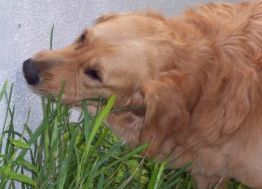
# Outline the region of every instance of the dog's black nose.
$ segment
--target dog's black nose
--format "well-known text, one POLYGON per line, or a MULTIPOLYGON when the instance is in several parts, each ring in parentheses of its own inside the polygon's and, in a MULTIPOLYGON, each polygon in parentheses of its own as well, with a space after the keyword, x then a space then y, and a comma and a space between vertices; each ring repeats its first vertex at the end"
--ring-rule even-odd
POLYGON ((37 66, 32 59, 27 59, 29 60, 24 61, 23 66, 23 70, 24 76, 26 80, 29 85, 34 85, 38 84, 40 80, 39 76, 39 72, 37 68, 37 66))

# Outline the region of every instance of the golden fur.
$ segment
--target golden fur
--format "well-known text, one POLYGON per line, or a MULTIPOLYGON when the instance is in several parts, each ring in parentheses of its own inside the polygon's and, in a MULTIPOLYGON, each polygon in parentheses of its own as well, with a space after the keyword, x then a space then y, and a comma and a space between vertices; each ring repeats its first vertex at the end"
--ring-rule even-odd
POLYGON ((234 4, 207 4, 188 10, 180 16, 170 19, 153 12, 137 12, 105 15, 98 19, 95 25, 85 30, 83 35, 71 45, 62 49, 37 53, 32 59, 38 68, 41 80, 39 84, 32 87, 42 94, 50 93, 56 95, 61 87, 61 83, 65 80, 65 92, 63 99, 64 103, 77 105, 82 100, 86 98, 101 96, 106 98, 113 94, 117 95, 116 107, 120 106, 145 107, 145 112, 129 111, 111 114, 107 120, 113 131, 121 137, 133 147, 147 142, 150 146, 147 155, 160 160, 169 157, 171 166, 179 167, 191 161, 192 165, 191 171, 199 189, 207 189, 216 186, 223 187, 223 182, 230 178, 234 178, 253 188, 262 188, 262 45, 262 0, 234 4), (88 76, 87 70, 91 70, 88 76))

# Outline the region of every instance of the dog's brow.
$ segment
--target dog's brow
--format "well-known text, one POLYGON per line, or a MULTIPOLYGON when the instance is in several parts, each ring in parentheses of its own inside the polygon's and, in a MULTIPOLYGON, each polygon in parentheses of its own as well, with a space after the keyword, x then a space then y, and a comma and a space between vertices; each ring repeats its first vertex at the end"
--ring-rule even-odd
POLYGON ((107 15, 103 15, 96 19, 95 21, 95 25, 99 24, 100 23, 105 22, 109 20, 111 20, 117 17, 119 15, 117 14, 105 14, 107 15))

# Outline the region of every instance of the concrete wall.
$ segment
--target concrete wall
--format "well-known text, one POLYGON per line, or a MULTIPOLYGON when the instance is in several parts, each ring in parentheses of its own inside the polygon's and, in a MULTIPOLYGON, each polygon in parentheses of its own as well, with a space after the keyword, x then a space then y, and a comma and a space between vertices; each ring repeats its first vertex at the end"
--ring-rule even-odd
MULTIPOLYGON (((14 92, 13 101, 16 106, 16 114, 15 123, 18 128, 25 122, 27 110, 31 107, 31 120, 30 118, 31 127, 35 127, 41 117, 40 100, 36 95, 32 94, 26 85, 21 70, 22 62, 36 52, 49 47, 49 41, 50 31, 53 24, 55 25, 54 38, 54 48, 62 47, 69 44, 80 34, 84 27, 88 26, 95 18, 104 13, 118 11, 124 11, 150 8, 158 10, 167 15, 173 15, 178 14, 186 7, 195 4, 206 2, 208 0, 118 0, 0 0, 0 68, 1 72, 0 77, 0 86, 7 79, 14 84, 14 92)), ((2 102, 0 105, 0 130, 4 119, 5 107, 2 102)), ((236 2, 239 0, 226 0, 229 2, 236 2)))

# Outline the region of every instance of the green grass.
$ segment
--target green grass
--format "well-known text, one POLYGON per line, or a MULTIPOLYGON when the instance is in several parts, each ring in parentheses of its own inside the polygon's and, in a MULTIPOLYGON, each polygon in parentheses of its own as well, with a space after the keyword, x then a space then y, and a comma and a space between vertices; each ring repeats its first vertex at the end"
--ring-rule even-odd
MULTIPOLYGON (((11 107, 11 100, 12 86, 9 93, 3 92, 8 88, 6 83, 0 95, 4 97, 8 105, 5 125, 2 133, 0 137, 1 150, 0 161, 0 188, 15 188, 15 181, 23 188, 41 188, 46 189, 73 188, 111 188, 171 188, 176 185, 179 188, 191 188, 192 183, 188 174, 184 170, 177 172, 164 169, 164 163, 161 164, 146 160, 138 154, 146 149, 146 145, 131 150, 112 134, 108 128, 104 126, 103 120, 107 117, 114 103, 116 97, 112 96, 105 104, 100 104, 99 110, 95 116, 91 116, 86 107, 87 102, 83 102, 82 111, 78 122, 71 122, 69 118, 70 116, 70 108, 62 105, 59 99, 55 103, 48 99, 42 99, 43 118, 39 126, 33 132, 30 128, 30 124, 26 122, 21 133, 15 131, 14 121, 14 107, 11 107)), ((26 116, 30 116, 29 112, 26 116)))
MULTIPOLYGON (((41 123, 35 130, 31 130, 28 121, 24 123, 22 132, 15 131, 14 118, 15 106, 11 106, 12 87, 8 88, 7 81, 0 92, 0 100, 5 102, 7 105, 6 115, 3 130, 0 136, 0 189, 16 188, 18 185, 23 189, 32 189, 36 188, 47 189, 107 189, 171 189, 175 188, 180 189, 189 189, 193 188, 191 177, 186 171, 187 167, 178 170, 174 170, 166 168, 165 163, 158 163, 152 160, 145 159, 139 154, 146 149, 146 145, 134 149, 130 149, 124 144, 105 127, 103 121, 110 112, 116 97, 112 96, 106 103, 100 103, 99 110, 96 115, 92 116, 86 109, 87 101, 83 102, 81 114, 77 122, 73 122, 69 119, 71 111, 69 107, 63 106, 58 98, 56 102, 52 102, 48 99, 42 99, 42 105, 43 115, 41 123)), ((235 189, 245 189, 241 185, 231 182, 228 188, 235 189)), ((30 112, 26 116, 29 120, 30 112)))

